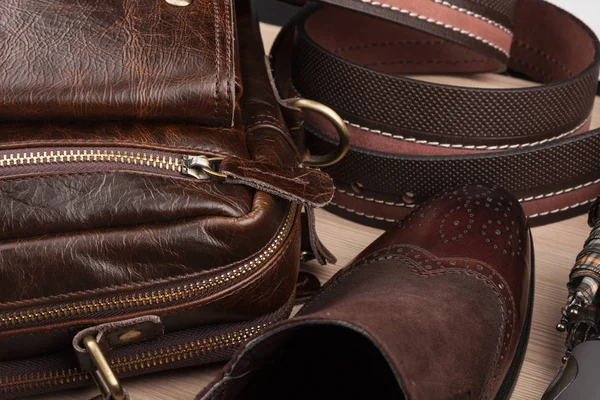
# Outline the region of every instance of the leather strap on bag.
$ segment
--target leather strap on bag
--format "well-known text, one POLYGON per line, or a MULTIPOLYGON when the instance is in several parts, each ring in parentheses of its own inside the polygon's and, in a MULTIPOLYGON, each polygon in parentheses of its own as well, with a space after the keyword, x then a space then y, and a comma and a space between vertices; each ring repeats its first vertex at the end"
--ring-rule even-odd
MULTIPOLYGON (((396 222, 418 202, 449 186, 465 183, 492 183, 506 187, 517 195, 533 222, 538 224, 569 216, 587 206, 600 192, 600 136, 597 131, 588 132, 597 86, 600 63, 600 45, 595 35, 583 24, 568 13, 541 0, 390 0, 385 3, 368 0, 326 0, 317 5, 307 6, 281 33, 273 49, 272 65, 280 94, 285 98, 304 97, 328 105, 341 115, 351 131, 351 150, 342 161, 325 169, 334 179, 337 189, 331 210, 348 218, 369 224, 396 222), (435 77, 428 76, 427 81, 410 78, 407 74, 455 74, 505 71, 537 83, 510 89, 469 88, 434 83, 435 77)), ((335 148, 337 135, 328 123, 314 113, 306 112, 306 144, 312 153, 329 153, 335 148)))

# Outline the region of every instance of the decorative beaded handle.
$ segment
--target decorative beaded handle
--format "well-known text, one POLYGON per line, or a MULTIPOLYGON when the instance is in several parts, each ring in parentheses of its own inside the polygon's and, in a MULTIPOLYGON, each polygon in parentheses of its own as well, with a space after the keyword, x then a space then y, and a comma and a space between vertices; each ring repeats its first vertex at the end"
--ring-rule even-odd
POLYGON ((571 351, 579 344, 591 338, 600 334, 599 315, 600 299, 598 295, 600 287, 600 197, 599 195, 589 210, 588 223, 592 230, 581 251, 571 272, 568 284, 569 296, 566 304, 563 308, 561 322, 556 326, 559 332, 567 332, 566 344, 567 352, 563 360, 568 359, 571 351))

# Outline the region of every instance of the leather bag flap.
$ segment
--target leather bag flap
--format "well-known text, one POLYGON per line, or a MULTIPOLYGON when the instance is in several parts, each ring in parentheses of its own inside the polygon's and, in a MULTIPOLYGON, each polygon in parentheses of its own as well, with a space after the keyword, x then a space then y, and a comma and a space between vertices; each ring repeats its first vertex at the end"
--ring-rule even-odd
POLYGON ((0 2, 0 120, 97 119, 181 119, 212 126, 232 126, 235 102, 235 80, 233 11, 231 1, 193 0, 189 6, 174 6, 163 0, 11 0, 0 2))

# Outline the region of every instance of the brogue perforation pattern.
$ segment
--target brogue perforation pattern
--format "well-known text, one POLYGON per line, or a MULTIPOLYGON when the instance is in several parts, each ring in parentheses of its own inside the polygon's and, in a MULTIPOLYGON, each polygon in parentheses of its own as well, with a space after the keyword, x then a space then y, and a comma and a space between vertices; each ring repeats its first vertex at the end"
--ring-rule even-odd
POLYGON ((436 196, 421 207, 412 212, 404 221, 401 229, 430 229, 430 225, 436 221, 439 238, 443 243, 448 244, 463 240, 482 240, 502 256, 513 257, 522 256, 523 246, 519 226, 515 222, 519 215, 515 212, 520 209, 516 201, 502 196, 497 197, 493 194, 499 187, 488 187, 478 186, 478 192, 473 194, 473 189, 468 186, 464 186, 451 192, 436 196), (444 204, 443 208, 439 204, 444 204))

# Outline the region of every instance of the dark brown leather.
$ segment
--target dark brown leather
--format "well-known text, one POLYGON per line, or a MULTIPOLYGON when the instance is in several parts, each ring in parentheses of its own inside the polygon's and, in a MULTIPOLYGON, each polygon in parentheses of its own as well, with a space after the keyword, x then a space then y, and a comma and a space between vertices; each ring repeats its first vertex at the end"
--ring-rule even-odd
POLYGON ((72 1, 58 0, 46 1, 8 0, 0 4, 4 33, 0 46, 0 51, 5 57, 0 67, 0 118, 6 120, 64 118, 87 119, 186 119, 212 126, 232 127, 236 97, 234 62, 234 33, 231 28, 233 15, 228 2, 215 1, 209 6, 174 7, 163 1, 72 1))
MULTIPOLYGON (((110 346, 106 346, 109 359, 114 363, 118 361, 120 366, 117 374, 122 378, 137 376, 143 373, 167 371, 168 369, 194 366, 228 360, 238 347, 237 343, 227 339, 227 335, 222 326, 204 325, 181 331, 168 332, 153 339, 114 348, 110 352, 110 346), (208 351, 199 338, 212 338, 220 347, 220 353, 208 351), (124 360, 139 360, 136 368, 128 369, 124 360), (185 354, 185 349, 192 350, 185 354)), ((80 369, 75 352, 72 348, 70 350, 52 353, 29 359, 27 363, 20 361, 0 363, 0 373, 6 383, 17 384, 24 378, 35 389, 29 389, 32 394, 56 390, 57 386, 62 389, 69 389, 93 384, 90 374, 80 369), (53 375, 32 374, 32 367, 45 367, 52 366, 53 375), (69 376, 58 371, 71 371, 73 375, 69 376)), ((274 320, 280 320, 288 316, 293 302, 288 302, 275 312, 255 320, 232 323, 227 326, 231 332, 245 332, 248 339, 254 336, 274 320)), ((119 325, 124 326, 137 323, 140 319, 132 319, 119 324, 105 325, 99 328, 108 330, 107 334, 113 334, 111 327, 119 330, 119 325)), ((2 393, 2 399, 22 398, 25 393, 17 390, 2 393)), ((158 316, 149 316, 156 320, 158 316)))
MULTIPOLYGON (((579 127, 590 115, 597 81, 600 56, 595 58, 596 42, 584 32, 577 32, 581 37, 564 38, 545 50, 555 54, 565 54, 561 60, 569 72, 548 72, 531 78, 554 85, 501 91, 483 91, 473 88, 431 85, 397 75, 415 73, 485 72, 490 69, 484 61, 465 65, 459 57, 468 57, 460 47, 420 33, 408 34, 406 28, 380 22, 350 11, 324 8, 314 12, 296 27, 292 72, 295 86, 302 95, 330 105, 355 123, 399 135, 429 142, 482 146, 529 143, 554 137, 579 127), (581 54, 587 56, 582 60, 566 57, 570 44, 578 39, 583 47, 581 54), (351 34, 353 26, 371 26, 370 36, 358 38, 351 34), (404 43, 365 47, 372 43, 377 43, 387 37, 398 37, 410 42, 404 43), (335 28, 325 22, 338 17, 335 28), (333 32, 341 38, 331 42, 333 32), (357 43, 366 43, 364 48, 356 49, 357 43), (360 90, 369 84, 373 87, 369 90, 360 90), (433 58, 440 63, 425 63, 433 58), (428 39, 432 44, 418 44, 428 39)), ((533 32, 516 32, 515 41, 532 41, 533 32)), ((525 55, 513 55, 513 70, 525 55)), ((523 7, 535 7, 538 3, 522 0, 523 7)), ((565 29, 568 33, 577 29, 576 25, 565 29)), ((526 75, 527 69, 515 69, 526 75)), ((514 53, 520 48, 515 45, 514 53)))
MULTIPOLYGON (((322 171, 302 169, 298 152, 289 133, 267 72, 258 25, 247 2, 197 0, 187 7, 174 7, 163 1, 50 1, 10 1, 0 6, 4 30, 12 35, 0 36, 4 60, 0 67, 0 167, 0 398, 11 398, 90 383, 89 376, 79 373, 73 357, 67 356, 73 336, 82 329, 152 315, 160 319, 169 346, 181 338, 208 339, 208 334, 249 338, 231 330, 240 329, 255 333, 290 313, 300 261, 302 207, 323 206, 333 195, 332 181, 322 171), (140 157, 125 165, 89 158, 87 162, 41 161, 34 155, 60 151, 80 152, 90 148, 127 149, 140 157), (198 180, 185 174, 182 162, 198 156, 217 159, 214 169, 230 176, 225 180, 207 175, 198 180), (178 160, 177 168, 149 170, 160 156, 178 160), (55 374, 65 374, 62 380, 44 379, 55 374), (14 161, 16 156, 27 156, 26 161, 14 161)), ((197 353, 180 365, 169 359, 160 369, 226 360, 237 342, 231 340, 219 352, 197 353)), ((129 377, 141 373, 135 369, 118 374, 129 377)))
MULTIPOLYGON (((159 176, 130 174, 114 171, 103 173, 70 173, 66 172, 7 177, 1 181, 4 242, 0 245, 1 267, 7 286, 0 297, 3 302, 12 302, 174 276, 202 271, 231 263, 257 253, 276 233, 289 210, 289 204, 246 187, 182 178, 165 179, 159 176), (54 276, 68 272, 62 279, 50 279, 43 275, 54 276), (250 236, 257 240, 232 240, 232 238, 250 236), (245 229, 257 230, 256 234, 249 234, 245 229)), ((80 126, 69 123, 60 126, 43 124, 42 133, 29 123, 8 125, 8 132, 2 128, 11 148, 29 148, 40 139, 57 147, 73 145, 84 148, 95 143, 109 145, 160 143, 162 150, 196 153, 200 149, 224 155, 230 153, 243 158, 268 159, 271 164, 296 165, 294 149, 286 141, 284 131, 247 129, 239 122, 224 136, 211 128, 197 126, 188 133, 188 126, 183 124, 167 126, 150 123, 97 124, 88 138, 89 126, 76 133, 80 126), (268 147, 248 137, 246 146, 240 146, 246 139, 246 134, 268 141, 268 147)), ((262 109, 247 107, 247 118, 271 114, 267 101, 261 98, 262 109)), ((250 87, 261 79, 248 74, 244 78, 250 87)), ((193 14, 207 8, 198 3, 186 12, 193 14)), ((248 70, 255 71, 257 66, 250 59, 244 61, 248 70)), ((253 105, 254 99, 247 97, 242 101, 253 105)))
MULTIPOLYGON (((521 201, 547 200, 524 208, 536 224, 571 216, 573 211, 581 211, 597 195, 581 190, 598 183, 600 176, 598 153, 600 142, 598 131, 588 132, 600 65, 600 45, 595 35, 571 15, 542 0, 433 2, 398 0, 383 3, 370 1, 324 0, 325 6, 307 6, 282 32, 273 48, 272 65, 282 98, 304 97, 324 103, 339 112, 351 131, 351 150, 341 163, 323 169, 334 178, 337 189, 331 211, 365 224, 396 223, 411 207, 452 184, 476 182, 501 185, 516 194, 521 201), (417 79, 414 74, 442 74, 500 72, 508 69, 508 73, 534 81, 540 85, 504 90, 461 87, 426 82, 417 79), (555 197, 569 192, 574 195, 568 200, 555 197), (397 212, 386 210, 391 205, 397 212)), ((320 117, 307 112, 306 144, 312 153, 321 154, 331 151, 337 141, 337 133, 320 117)))
POLYGON ((442 193, 417 208, 398 225, 387 232, 334 277, 308 302, 294 319, 279 324, 249 343, 222 372, 214 384, 197 397, 203 400, 275 399, 283 393, 291 399, 366 398, 420 400, 479 399, 505 399, 509 395, 524 356, 531 321, 533 280, 532 245, 525 215, 516 198, 503 189, 472 186, 442 193))

